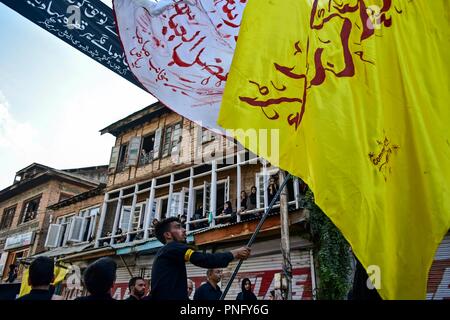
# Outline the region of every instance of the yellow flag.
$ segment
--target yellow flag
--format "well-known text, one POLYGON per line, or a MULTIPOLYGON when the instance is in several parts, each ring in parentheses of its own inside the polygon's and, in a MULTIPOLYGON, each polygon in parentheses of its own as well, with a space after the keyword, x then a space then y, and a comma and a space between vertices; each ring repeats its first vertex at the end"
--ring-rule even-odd
POLYGON ((243 134, 234 133, 235 137, 248 148, 276 165, 305 180, 314 192, 316 202, 341 231, 368 272, 373 284, 384 299, 424 299, 426 294, 427 277, 435 251, 450 226, 450 107, 448 63, 450 59, 449 0, 339 0, 250 0, 245 9, 237 45, 225 91, 218 123, 226 129, 278 129, 279 137, 279 154, 271 152, 273 145, 263 148, 251 144, 243 134))
POLYGON ((25 268, 22 275, 22 280, 19 295, 19 297, 21 297, 31 292, 31 287, 28 283, 29 272, 29 268, 25 268))

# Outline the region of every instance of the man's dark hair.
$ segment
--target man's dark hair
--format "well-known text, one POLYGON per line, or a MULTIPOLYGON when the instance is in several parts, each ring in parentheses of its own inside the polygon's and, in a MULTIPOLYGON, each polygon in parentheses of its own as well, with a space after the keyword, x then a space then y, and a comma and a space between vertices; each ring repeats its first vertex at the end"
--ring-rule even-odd
POLYGON ((37 257, 31 264, 29 270, 29 281, 32 287, 39 286, 49 285, 53 281, 54 275, 54 264, 53 260, 47 257, 37 257))
POLYGON ((110 258, 106 257, 99 259, 87 267, 84 273, 84 283, 87 289, 91 295, 97 295, 108 294, 114 283, 116 278, 116 274, 117 266, 116 262, 110 258))
POLYGON ((170 218, 165 219, 156 224, 155 229, 155 233, 156 237, 161 243, 166 244, 166 240, 164 236, 164 233, 169 231, 170 229, 170 224, 173 222, 180 222, 178 218, 174 217, 170 217, 170 218))
POLYGON ((137 281, 137 280, 141 280, 145 281, 144 278, 140 277, 134 277, 130 279, 128 285, 128 286, 131 292, 131 287, 134 287, 137 281))

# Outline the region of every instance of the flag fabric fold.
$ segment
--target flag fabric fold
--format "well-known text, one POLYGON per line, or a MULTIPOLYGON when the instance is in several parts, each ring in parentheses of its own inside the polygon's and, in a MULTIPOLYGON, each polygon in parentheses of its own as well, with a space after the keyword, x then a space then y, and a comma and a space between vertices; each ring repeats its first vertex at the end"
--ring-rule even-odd
POLYGON ((146 89, 169 108, 206 128, 225 135, 225 131, 216 124, 225 83, 235 47, 243 10, 248 0, 226 0, 222 1, 200 0, 166 0, 162 1, 146 0, 114 0, 113 5, 117 26, 129 67, 135 76, 146 89))
POLYGON ((425 299, 427 279, 435 251, 450 226, 450 141, 449 78, 448 69, 450 32, 448 26, 450 6, 447 0, 380 0, 376 1, 356 0, 333 1, 309 0, 258 0, 247 3, 241 24, 240 33, 226 85, 218 121, 219 125, 228 129, 279 129, 279 155, 270 154, 271 146, 257 148, 242 136, 236 135, 237 141, 274 164, 305 180, 314 192, 316 202, 338 227, 369 274, 371 281, 384 299, 425 299))

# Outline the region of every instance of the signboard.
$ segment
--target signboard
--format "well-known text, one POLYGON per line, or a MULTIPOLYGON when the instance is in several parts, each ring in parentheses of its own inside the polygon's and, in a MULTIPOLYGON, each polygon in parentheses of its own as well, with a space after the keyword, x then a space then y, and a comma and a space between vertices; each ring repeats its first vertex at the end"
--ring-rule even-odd
POLYGON ((6 241, 4 249, 7 250, 20 247, 27 246, 33 243, 34 237, 34 233, 32 230, 31 232, 15 235, 6 239, 6 241))

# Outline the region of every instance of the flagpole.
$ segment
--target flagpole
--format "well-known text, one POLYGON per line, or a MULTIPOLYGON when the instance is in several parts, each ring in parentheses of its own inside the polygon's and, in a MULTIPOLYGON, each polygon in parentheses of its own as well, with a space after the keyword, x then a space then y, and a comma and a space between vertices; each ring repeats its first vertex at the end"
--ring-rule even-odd
MULTIPOLYGON (((284 180, 281 185, 274 197, 271 201, 255 230, 252 236, 248 242, 247 247, 251 247, 264 223, 273 206, 280 196, 281 193, 287 183, 293 176, 289 173, 284 180)), ((234 271, 223 292, 219 300, 224 300, 242 264, 244 260, 240 260, 234 271)))

